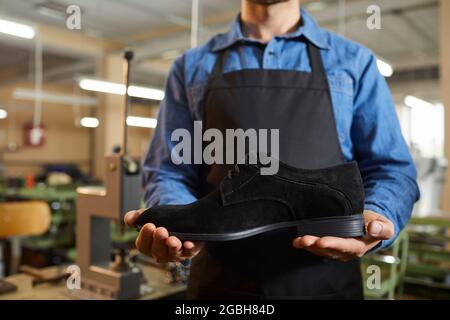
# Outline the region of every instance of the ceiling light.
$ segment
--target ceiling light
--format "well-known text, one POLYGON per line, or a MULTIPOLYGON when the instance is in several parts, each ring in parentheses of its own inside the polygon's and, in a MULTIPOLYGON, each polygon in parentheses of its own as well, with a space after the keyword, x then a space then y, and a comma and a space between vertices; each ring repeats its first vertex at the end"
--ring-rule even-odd
POLYGON ((43 15, 53 18, 60 19, 64 19, 65 17, 65 13, 63 13, 52 8, 42 6, 37 8, 37 12, 43 15))
POLYGON ((168 50, 162 53, 161 55, 161 59, 166 60, 171 60, 176 58, 182 54, 182 51, 177 49, 172 49, 174 50, 168 50))
POLYGON ((149 128, 155 128, 157 124, 157 119, 151 118, 142 117, 132 116, 128 116, 127 119, 127 125, 130 126, 140 127, 149 128))
POLYGON ((81 79, 79 83, 80 88, 86 90, 99 92, 115 94, 124 95, 125 93, 125 85, 116 83, 98 80, 90 79, 81 79))
POLYGON ((95 106, 97 105, 97 98, 69 94, 64 94, 57 92, 46 91, 39 93, 34 90, 30 89, 20 88, 16 88, 12 95, 14 99, 19 100, 32 100, 39 99, 43 102, 58 104, 76 105, 95 106))
POLYGON ((93 117, 83 117, 80 121, 80 125, 84 127, 91 128, 95 128, 99 126, 99 121, 97 118, 93 117))
POLYGON ((128 94, 133 97, 134 97, 157 100, 163 100, 164 96, 164 91, 158 89, 148 88, 136 86, 129 86, 128 90, 128 94))
POLYGON ((414 96, 409 95, 405 97, 404 102, 406 106, 413 108, 433 108, 434 106, 433 104, 427 101, 421 99, 414 96))
POLYGON ((326 8, 326 4, 322 2, 313 2, 305 5, 307 10, 310 11, 318 11, 322 10, 326 8))
POLYGON ((31 26, 11 21, 8 20, 0 19, 0 33, 2 33, 18 37, 27 39, 31 39, 35 37, 35 30, 31 26))
MULTIPOLYGON (((86 78, 84 78, 79 81, 79 85, 81 89, 92 91, 114 94, 125 95, 125 85, 118 83, 104 81, 86 78)), ((164 91, 159 89, 142 87, 140 86, 130 85, 128 88, 128 92, 129 96, 140 98, 156 100, 162 100, 164 97, 164 91)))
POLYGON ((380 59, 377 59, 377 65, 380 72, 384 77, 390 77, 393 75, 394 71, 393 67, 388 63, 380 59))
POLYGON ((66 17, 66 6, 57 2, 51 0, 49 1, 44 1, 39 3, 35 5, 35 10, 39 13, 43 15, 57 19, 65 19, 66 17))
POLYGON ((0 119, 4 119, 7 118, 8 114, 8 112, 6 110, 2 109, 0 109, 0 119))

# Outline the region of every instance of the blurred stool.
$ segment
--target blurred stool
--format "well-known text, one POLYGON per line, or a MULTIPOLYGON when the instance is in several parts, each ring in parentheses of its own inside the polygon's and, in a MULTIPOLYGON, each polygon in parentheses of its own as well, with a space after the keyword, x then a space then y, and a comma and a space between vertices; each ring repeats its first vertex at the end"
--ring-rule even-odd
MULTIPOLYGON (((11 243, 11 252, 10 273, 17 271, 21 253, 20 237, 24 236, 39 235, 45 233, 49 228, 51 221, 51 211, 49 206, 46 202, 40 201, 26 201, 22 202, 10 202, 0 203, 0 239, 8 239, 11 243)), ((2 252, 1 241, 0 243, 0 252, 2 252)))

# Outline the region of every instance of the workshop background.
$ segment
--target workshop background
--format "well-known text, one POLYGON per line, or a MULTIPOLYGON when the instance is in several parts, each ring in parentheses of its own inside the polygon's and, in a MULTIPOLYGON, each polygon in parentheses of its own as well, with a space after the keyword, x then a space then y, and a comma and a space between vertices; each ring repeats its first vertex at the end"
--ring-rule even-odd
MULTIPOLYGON (((226 30, 239 11, 241 0, 168 0, 162 1, 130 0, 0 0, 0 278, 15 286, 15 290, 0 290, 0 299, 61 299, 70 298, 66 288, 67 266, 75 265, 80 251, 76 251, 76 188, 84 185, 103 187, 106 171, 104 154, 116 152, 122 140, 122 110, 124 102, 123 51, 127 47, 135 51, 131 69, 131 83, 134 87, 128 119, 128 150, 133 159, 140 161, 145 153, 156 121, 159 104, 164 95, 164 83, 173 60, 191 47, 204 43, 213 35, 226 30)), ((365 289, 366 298, 385 299, 450 299, 450 173, 447 160, 450 156, 450 0, 302 0, 302 6, 311 13, 321 26, 367 46, 377 54, 380 71, 387 79, 395 101, 404 136, 414 156, 418 169, 422 198, 415 208, 411 222, 391 249, 365 256, 361 270, 366 279, 375 273, 369 266, 379 266, 381 271, 381 285, 365 289), (366 22, 373 12, 368 10, 373 4, 381 8, 381 29, 370 29, 366 22)), ((143 270, 147 283, 143 298, 183 297, 188 266, 178 264, 160 265, 130 249, 126 258, 143 270)), ((111 259, 124 255, 124 248, 134 248, 135 230, 124 230, 113 220, 111 227, 111 259)))

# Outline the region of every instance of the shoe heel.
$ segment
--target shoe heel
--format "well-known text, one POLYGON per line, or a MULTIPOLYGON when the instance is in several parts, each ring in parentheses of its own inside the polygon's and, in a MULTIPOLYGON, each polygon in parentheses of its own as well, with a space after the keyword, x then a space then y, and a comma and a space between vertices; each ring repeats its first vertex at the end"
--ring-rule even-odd
POLYGON ((360 215, 343 216, 323 218, 313 219, 299 222, 297 226, 297 231, 299 236, 307 235, 311 235, 320 237, 325 236, 330 236, 346 238, 355 237, 362 237, 365 233, 365 223, 363 214, 358 214, 360 215))

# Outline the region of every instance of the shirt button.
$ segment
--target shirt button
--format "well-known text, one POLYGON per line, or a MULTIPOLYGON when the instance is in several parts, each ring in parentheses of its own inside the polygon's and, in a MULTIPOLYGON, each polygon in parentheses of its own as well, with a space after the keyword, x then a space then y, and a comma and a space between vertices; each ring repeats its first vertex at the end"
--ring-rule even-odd
POLYGON ((271 56, 275 55, 275 52, 272 50, 271 50, 267 53, 271 56))

